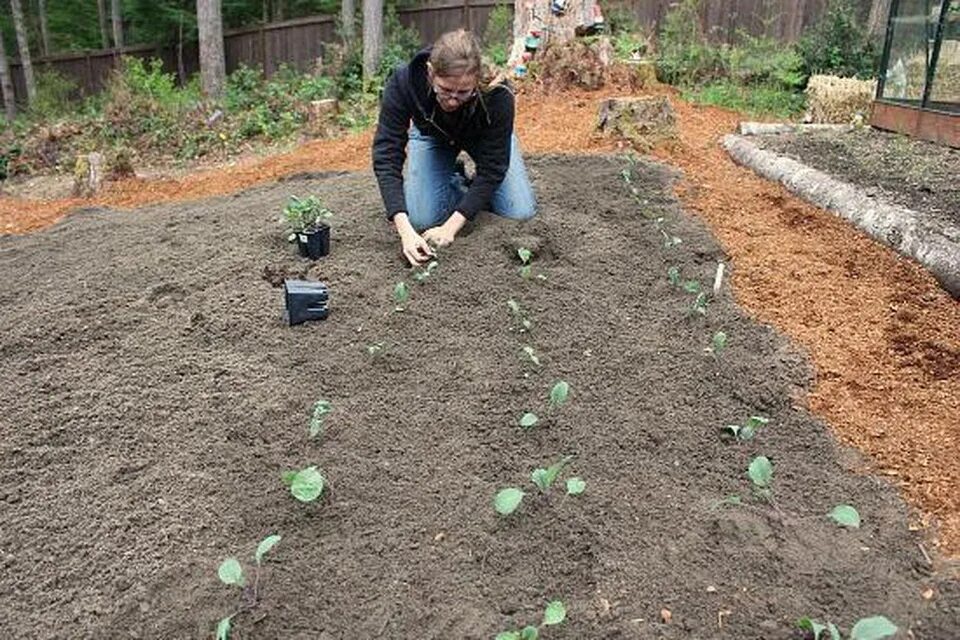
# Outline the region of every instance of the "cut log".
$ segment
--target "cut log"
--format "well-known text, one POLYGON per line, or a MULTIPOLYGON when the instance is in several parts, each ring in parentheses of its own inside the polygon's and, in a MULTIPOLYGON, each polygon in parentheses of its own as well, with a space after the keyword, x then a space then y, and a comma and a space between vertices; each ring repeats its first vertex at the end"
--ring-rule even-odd
POLYGON ((674 131, 675 115, 668 99, 664 96, 613 98, 602 101, 600 105, 598 127, 600 131, 621 136, 634 141, 645 137, 672 135, 674 131))
POLYGON ((94 195, 100 190, 103 180, 103 172, 104 164, 102 154, 94 152, 86 155, 78 156, 75 166, 74 173, 74 177, 73 194, 78 197, 88 198, 94 195))

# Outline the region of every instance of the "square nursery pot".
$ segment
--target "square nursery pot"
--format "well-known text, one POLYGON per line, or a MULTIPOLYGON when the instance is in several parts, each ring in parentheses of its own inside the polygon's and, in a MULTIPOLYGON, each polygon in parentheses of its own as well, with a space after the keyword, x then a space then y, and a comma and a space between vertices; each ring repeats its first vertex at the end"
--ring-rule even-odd
POLYGON ((318 226, 315 230, 307 231, 303 231, 296 234, 296 238, 300 255, 314 260, 329 254, 330 233, 330 227, 326 224, 320 222, 318 226))
POLYGON ((329 311, 329 292, 326 283, 286 279, 284 283, 285 316, 291 326, 314 320, 322 320, 327 318, 329 311))

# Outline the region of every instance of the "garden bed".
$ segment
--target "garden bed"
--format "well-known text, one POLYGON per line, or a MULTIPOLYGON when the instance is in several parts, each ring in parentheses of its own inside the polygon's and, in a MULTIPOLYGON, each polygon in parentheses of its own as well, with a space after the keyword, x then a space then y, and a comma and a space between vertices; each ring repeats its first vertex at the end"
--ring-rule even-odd
POLYGON ((548 600, 566 602, 568 622, 542 631, 543 638, 795 638, 794 621, 805 614, 849 629, 858 618, 882 613, 918 638, 937 640, 957 635, 960 588, 928 567, 906 508, 888 483, 854 472, 863 462, 802 407, 812 375, 802 355, 774 331, 747 318, 723 289, 702 316, 693 311, 695 296, 670 283, 669 269, 709 287, 722 252, 700 223, 677 209, 666 169, 640 163, 635 203, 619 176, 624 163, 614 158, 543 157, 530 163, 543 213, 525 226, 485 218, 441 256, 439 267, 396 313, 390 291, 406 276, 371 176, 363 174, 308 175, 217 199, 149 207, 122 214, 92 209, 30 236, 0 238, 0 319, 6 328, 0 356, 0 541, 0 627, 15 637, 204 638, 237 604, 236 593, 216 580, 217 565, 229 554, 248 558, 257 542, 271 532, 284 536, 263 567, 260 606, 236 619, 234 638, 492 638, 498 631, 537 622, 548 600), (331 257, 313 265, 295 256, 276 221, 288 195, 316 192, 335 212, 331 257), (321 323, 288 328, 280 319, 283 276, 319 278, 330 283, 332 316, 321 323), (576 456, 567 469, 587 482, 584 495, 538 497, 528 475, 567 454, 576 456), (330 486, 319 502, 302 506, 279 481, 281 472, 314 464, 322 467, 330 486), (746 469, 758 454, 773 460, 772 502, 753 497, 746 469), (721 436, 720 428, 755 415, 771 420, 752 441, 737 443, 721 436), (496 515, 492 496, 510 484, 530 493, 515 515, 496 515), (319 397, 334 405, 321 439, 307 438, 309 410, 319 397), (862 529, 839 529, 825 514, 842 502, 858 507, 862 529), (567 405, 547 411, 546 393, 558 378, 572 385, 567 405), (520 277, 516 247, 539 246, 530 279, 520 277), (527 313, 534 331, 522 335, 506 304, 512 297, 527 313), (516 424, 524 411, 537 411, 542 421, 527 433, 516 424), (718 330, 728 337, 718 357, 704 351, 718 330), (523 357, 525 344, 537 350, 539 368, 523 357))
POLYGON ((863 128, 846 132, 825 130, 756 137, 756 141, 762 147, 788 156, 808 165, 868 190, 872 194, 930 217, 932 221, 960 226, 960 150, 870 128, 863 128))

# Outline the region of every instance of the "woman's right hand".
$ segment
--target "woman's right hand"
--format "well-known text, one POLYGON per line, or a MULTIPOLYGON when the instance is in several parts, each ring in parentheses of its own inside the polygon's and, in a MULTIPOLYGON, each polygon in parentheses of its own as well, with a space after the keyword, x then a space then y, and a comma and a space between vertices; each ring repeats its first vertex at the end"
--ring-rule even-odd
POLYGON ((400 237, 402 246, 402 251, 404 256, 412 266, 420 266, 425 262, 435 257, 435 253, 433 249, 413 227, 410 223, 405 213, 398 213, 394 218, 394 223, 400 237))

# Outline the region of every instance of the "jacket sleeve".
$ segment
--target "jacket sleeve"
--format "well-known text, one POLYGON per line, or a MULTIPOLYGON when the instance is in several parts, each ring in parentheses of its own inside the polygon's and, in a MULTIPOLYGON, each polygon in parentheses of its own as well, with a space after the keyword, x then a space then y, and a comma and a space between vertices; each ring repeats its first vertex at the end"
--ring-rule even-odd
POLYGON ((392 220, 397 213, 406 211, 402 172, 405 159, 411 113, 402 94, 402 80, 407 77, 406 69, 401 69, 394 73, 385 88, 381 104, 376 132, 374 138, 372 152, 374 170, 385 207, 388 220, 392 220))
POLYGON ((474 218, 479 211, 489 206, 493 194, 503 181, 510 164, 510 160, 515 110, 513 94, 505 86, 495 89, 498 95, 491 94, 490 117, 490 124, 486 133, 482 136, 471 154, 476 164, 476 175, 470 187, 458 203, 456 210, 469 219, 474 218))

